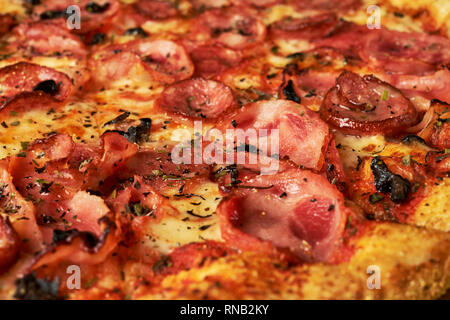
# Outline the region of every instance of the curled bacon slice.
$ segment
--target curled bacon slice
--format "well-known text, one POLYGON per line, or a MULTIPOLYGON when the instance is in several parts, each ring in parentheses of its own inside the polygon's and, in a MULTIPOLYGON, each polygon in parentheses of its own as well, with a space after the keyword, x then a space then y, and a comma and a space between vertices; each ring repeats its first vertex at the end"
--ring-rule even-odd
POLYGON ((287 158, 298 165, 311 169, 320 170, 324 162, 324 154, 328 144, 329 138, 329 130, 327 124, 322 121, 319 116, 308 108, 291 101, 285 100, 279 100, 275 101, 261 101, 247 105, 235 113, 231 114, 220 123, 218 124, 217 128, 240 129, 245 132, 253 129, 258 130, 265 129, 268 143, 267 150, 271 150, 273 155, 275 145, 272 145, 272 141, 278 141, 280 158, 287 158), (272 129, 278 129, 279 136, 272 136, 277 135, 272 129))
POLYGON ((335 13, 323 13, 313 16, 309 16, 301 18, 297 18, 285 17, 271 24, 270 29, 270 33, 273 39, 282 38, 289 38, 309 40, 315 40, 323 38, 330 34, 336 27, 339 22, 335 13))
POLYGON ((136 50, 142 58, 144 64, 148 69, 152 70, 161 76, 166 75, 167 81, 179 81, 188 78, 193 74, 194 68, 190 59, 184 48, 180 45, 172 41, 164 40, 155 40, 157 41, 145 42, 141 42, 137 45, 136 50))
POLYGON ((96 71, 94 76, 98 82, 106 82, 118 79, 127 75, 136 64, 142 64, 155 80, 165 83, 171 83, 189 78, 194 73, 194 67, 184 47, 172 41, 166 40, 144 41, 135 40, 124 44, 107 46, 94 53, 93 57, 89 61, 91 68, 96 71))
POLYGON ((212 43, 223 45, 232 49, 243 49, 257 44, 264 40, 266 32, 264 23, 260 20, 254 12, 248 8, 234 7, 223 9, 215 9, 207 11, 197 18, 196 25, 199 33, 206 33, 209 37, 212 43))
POLYGON ((361 58, 372 66, 380 68, 391 73, 417 75, 422 75, 435 70, 437 66, 450 62, 450 40, 444 37, 436 35, 428 35, 420 33, 408 32, 402 32, 382 29, 370 32, 364 39, 364 45, 360 53, 361 58))
POLYGON ((12 175, 9 173, 10 169, 10 163, 9 159, 0 160, 0 205, 3 211, 4 212, 9 214, 9 220, 14 231, 22 241, 20 245, 21 252, 34 253, 42 249, 43 245, 43 240, 41 231, 38 226, 35 217, 35 211, 33 205, 22 197, 14 185, 12 175))
POLYGON ((6 101, 3 106, 0 106, 0 115, 7 115, 13 112, 21 113, 26 112, 32 110, 48 110, 55 109, 59 108, 62 104, 49 95, 44 93, 41 90, 36 92, 23 92, 18 94, 11 99, 6 101))
POLYGON ((331 71, 322 71, 306 68, 308 69, 297 70, 297 68, 286 68, 283 73, 283 82, 279 91, 279 95, 284 98, 289 94, 289 90, 294 91, 290 93, 297 95, 303 105, 309 106, 312 105, 319 105, 321 104, 326 93, 334 86, 339 73, 331 71))
POLYGON ((186 116, 196 118, 216 118, 220 116, 227 110, 236 105, 232 89, 220 82, 212 80, 207 80, 199 78, 181 81, 166 88, 161 95, 158 101, 158 105, 164 109, 172 112, 179 113, 186 116))
POLYGON ((80 29, 74 28, 73 27, 72 32, 84 34, 100 28, 110 23, 113 17, 118 13, 121 6, 119 0, 98 0, 94 1, 90 0, 80 0, 75 3, 70 0, 41 0, 40 5, 34 6, 32 16, 33 20, 39 20, 43 21, 50 20, 55 22, 63 28, 67 28, 68 21, 76 12, 67 11, 70 6, 77 5, 80 9, 80 29))
POLYGON ((170 18, 176 16, 178 12, 174 5, 171 1, 151 0, 140 0, 133 4, 136 11, 140 14, 150 19, 165 19, 170 18))
POLYGON ((110 253, 115 249, 120 240, 120 226, 106 217, 100 221, 100 235, 98 236, 89 232, 83 232, 75 229, 71 229, 64 234, 62 239, 55 239, 54 243, 43 251, 36 259, 30 268, 30 271, 35 270, 43 266, 49 266, 63 262, 69 262, 77 264, 95 265, 100 263, 105 260, 110 253))
POLYGON ((223 199, 219 205, 217 211, 219 218, 222 236, 228 243, 242 250, 272 252, 274 247, 287 250, 304 261, 326 261, 330 259, 338 246, 345 224, 350 209, 345 208, 343 195, 323 177, 308 171, 303 171, 296 169, 292 169, 272 176, 258 176, 243 181, 231 195, 223 199))
POLYGON ((35 22, 20 24, 13 31, 17 38, 13 45, 17 45, 21 50, 29 50, 33 54, 50 55, 54 54, 61 55, 68 55, 81 58, 87 56, 87 51, 84 45, 78 37, 72 34, 66 29, 52 22, 46 21, 41 22, 35 22))
POLYGON ((351 72, 344 71, 336 81, 336 86, 331 89, 327 94, 321 106, 320 111, 321 118, 330 124, 344 132, 351 134, 370 134, 383 133, 388 135, 392 135, 398 133, 415 124, 418 120, 418 114, 415 108, 412 104, 400 91, 389 84, 378 79, 372 75, 367 75, 363 77, 351 72))
POLYGON ((236 66, 240 64, 242 60, 242 55, 239 51, 235 51, 230 49, 218 46, 199 46, 195 48, 189 49, 189 53, 192 60, 195 66, 195 71, 194 75, 200 77, 210 77, 218 75, 222 73, 228 69, 236 66))
POLYGON ((72 88, 72 84, 70 78, 65 74, 57 71, 53 69, 35 64, 24 62, 20 62, 15 64, 4 67, 0 69, 0 86, 2 93, 0 102, 3 104, 18 94, 24 92, 43 92, 53 97, 55 100, 60 101, 67 99, 71 92, 72 88))
MULTIPOLYGON (((418 95, 424 97, 428 100, 430 100, 436 99, 450 103, 450 93, 448 89, 450 86, 450 71, 447 69, 443 69, 422 76, 405 74, 406 75, 400 74, 387 75, 387 77, 392 84, 399 89, 408 97, 414 97, 418 95)), ((428 109, 428 101, 426 101, 426 105, 422 109, 428 109)))

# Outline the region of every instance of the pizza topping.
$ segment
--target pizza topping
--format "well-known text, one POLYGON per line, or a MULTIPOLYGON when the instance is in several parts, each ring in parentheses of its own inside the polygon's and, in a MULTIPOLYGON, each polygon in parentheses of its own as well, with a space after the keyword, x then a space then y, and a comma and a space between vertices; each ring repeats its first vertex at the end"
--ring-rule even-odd
MULTIPOLYGON (((47 94, 42 91, 35 91, 31 92, 24 92, 16 94, 12 99, 6 100, 3 106, 0 107, 0 114, 6 115, 17 114, 33 110, 47 110, 49 111, 57 109, 61 106, 61 102, 57 101, 51 95, 47 94)), ((19 126, 20 122, 14 122, 19 126)))
POLYGON ((87 51, 84 45, 78 37, 72 34, 65 28, 61 28, 60 26, 50 22, 31 22, 33 23, 21 24, 12 30, 17 37, 17 46, 22 49, 31 51, 32 54, 53 55, 69 55, 77 57, 84 57, 87 55, 87 51))
POLYGON ((286 85, 282 88, 282 96, 284 99, 293 101, 297 103, 301 103, 301 99, 297 94, 295 90, 294 85, 292 80, 288 80, 286 85))
POLYGON ((197 118, 216 118, 220 116, 227 110, 235 105, 234 95, 231 89, 227 86, 220 82, 199 78, 182 81, 172 85, 164 90, 159 99, 158 104, 164 109, 190 117, 197 118))
POLYGON ((364 40, 364 47, 360 54, 364 61, 368 62, 373 66, 378 67, 388 72, 403 74, 418 75, 423 75, 431 71, 435 70, 437 66, 450 62, 450 42, 447 38, 436 35, 431 35, 409 32, 401 32, 383 29, 380 29, 369 33, 364 40))
POLYGON ((335 28, 338 23, 337 15, 333 13, 322 13, 322 14, 300 18, 285 17, 271 24, 270 29, 271 36, 275 39, 280 38, 286 38, 310 40, 317 40, 328 36, 335 28))
POLYGON ((219 8, 224 7, 230 5, 232 0, 190 0, 191 3, 194 9, 198 11, 203 11, 206 9, 219 8))
POLYGON ((168 81, 177 81, 185 79, 189 77, 193 74, 194 68, 188 55, 183 47, 174 42, 165 40, 156 40, 149 42, 143 42, 137 43, 134 50, 140 55, 147 69, 154 71, 160 78, 163 74, 168 81))
POLYGON ((138 13, 143 15, 151 19, 165 19, 173 17, 177 15, 177 10, 174 5, 171 1, 151 0, 140 0, 133 4, 135 9, 138 13))
MULTIPOLYGON (((80 9, 80 28, 74 28, 73 32, 85 34, 100 28, 111 22, 112 18, 118 13, 121 6, 119 0, 98 0, 94 1, 90 0, 81 0, 76 3, 80 9)), ((41 0, 40 4, 33 7, 32 17, 37 20, 51 21, 59 25, 60 28, 65 28, 67 24, 66 19, 70 19, 72 12, 66 10, 71 6, 74 5, 73 1, 67 0, 53 1, 55 0, 41 0)))
MULTIPOLYGON (((448 89, 450 85, 450 71, 447 69, 442 69, 435 72, 427 74, 422 76, 406 74, 396 74, 388 76, 390 82, 403 92, 405 96, 413 98, 418 95, 424 97, 428 100, 437 99, 450 103, 450 93, 448 89)), ((426 101, 425 106, 420 109, 428 110, 428 101, 426 101)))
POLYGON ((124 44, 116 45, 111 45, 101 49, 95 53, 93 58, 90 62, 99 73, 94 75, 100 82, 106 82, 126 76, 136 64, 142 64, 145 69, 151 74, 154 80, 165 83, 171 83, 185 79, 190 77, 194 71, 194 67, 188 55, 183 47, 175 42, 166 40, 144 41, 136 40, 124 44))
POLYGON ((310 69, 304 69, 294 74, 292 78, 294 83, 294 87, 298 93, 302 98, 302 103, 306 105, 317 104, 315 105, 320 105, 328 91, 334 86, 339 75, 339 73, 330 71, 331 72, 322 72, 310 69))
POLYGON ((339 77, 336 81, 336 86, 328 92, 323 102, 320 110, 321 118, 333 126, 338 128, 344 132, 352 134, 366 134, 383 133, 389 135, 396 134, 417 123, 418 118, 418 114, 415 108, 407 98, 398 90, 387 83, 382 81, 371 75, 366 75, 361 77, 354 73, 345 71, 339 77))
POLYGON ((44 266, 51 266, 58 263, 65 262, 70 262, 76 264, 94 265, 103 262, 117 246, 120 240, 120 230, 116 224, 107 217, 103 217, 99 222, 100 235, 98 236, 88 231, 81 231, 75 230, 68 235, 65 239, 57 242, 49 246, 39 255, 30 268, 32 272, 44 266))
POLYGON ((195 76, 204 77, 210 77, 218 75, 222 73, 228 69, 236 66, 240 64, 242 60, 242 55, 239 51, 235 51, 231 49, 225 48, 218 46, 199 46, 189 50, 189 54, 195 66, 195 76))
POLYGON ((261 21, 253 11, 247 8, 232 7, 228 9, 215 9, 207 11, 198 17, 196 23, 199 33, 206 32, 213 44, 220 44, 228 47, 232 49, 243 49, 254 45, 264 40, 266 32, 264 23, 261 21))
POLYGON ((15 299, 32 300, 55 300, 59 299, 59 287, 60 283, 59 279, 52 280, 46 279, 37 278, 35 273, 31 273, 19 278, 15 281, 16 289, 14 296, 15 299))
POLYGON ((42 233, 36 222, 34 206, 23 198, 14 185, 12 176, 9 172, 10 168, 10 163, 9 159, 0 160, 0 203, 3 213, 9 215, 9 220, 14 230, 22 241, 20 246, 22 252, 28 253, 32 254, 42 249, 43 245, 43 240, 42 233))
MULTIPOLYGON (((112 130, 112 132, 116 132, 120 134, 124 137, 130 142, 140 144, 149 141, 150 130, 152 121, 148 118, 142 118, 139 125, 134 126, 130 126, 127 131, 117 130, 112 130)), ((106 125, 110 125, 118 122, 125 119, 128 117, 127 113, 123 113, 123 114, 116 118, 110 121, 106 125)))
MULTIPOLYGON (((268 141, 275 141, 273 139, 279 138, 279 154, 281 158, 285 157, 300 166, 317 170, 321 170, 324 160, 324 154, 328 144, 329 138, 329 130, 327 125, 320 119, 319 115, 307 108, 294 102, 286 100, 279 100, 275 101, 262 101, 246 105, 236 113, 232 114, 220 123, 217 127, 234 128, 246 130, 251 129, 267 129, 268 141), (275 134, 272 129, 279 129, 279 137, 273 136, 275 134)), ((273 150, 269 142, 268 150, 273 150)))
POLYGON ((28 92, 39 91, 44 92, 50 95, 56 100, 61 101, 67 99, 71 92, 72 88, 72 84, 70 78, 65 74, 57 71, 53 69, 35 64, 24 62, 20 62, 0 69, 0 78, 2 94, 1 96, 1 100, 3 104, 8 101, 21 92, 28 92))
POLYGON ((272 252, 272 245, 278 248, 287 250, 304 261, 325 261, 329 260, 337 246, 343 231, 349 210, 344 205, 344 199, 334 186, 330 185, 326 179, 314 173, 293 169, 285 172, 270 176, 257 176, 243 182, 248 188, 235 191, 221 202, 217 211, 220 219, 222 236, 229 244, 243 250, 250 250, 272 252), (258 188, 272 186, 271 188, 258 188), (259 191, 252 190, 253 187, 259 191))
POLYGON ((175 164, 171 157, 172 149, 168 147, 166 152, 163 150, 142 150, 127 159, 123 167, 116 178, 120 180, 125 180, 135 176, 142 176, 149 185, 159 192, 169 186, 182 188, 182 191, 175 197, 190 196, 186 184, 189 184, 194 177, 208 177, 210 168, 208 164, 194 164, 192 157, 189 160, 191 164, 185 163, 175 164))
POLYGON ((384 162, 379 157, 375 157, 371 163, 371 168, 374 178, 376 190, 381 193, 390 194, 391 200, 396 203, 404 201, 407 197, 411 188, 410 182, 408 180, 397 174, 393 174, 388 168, 384 162))

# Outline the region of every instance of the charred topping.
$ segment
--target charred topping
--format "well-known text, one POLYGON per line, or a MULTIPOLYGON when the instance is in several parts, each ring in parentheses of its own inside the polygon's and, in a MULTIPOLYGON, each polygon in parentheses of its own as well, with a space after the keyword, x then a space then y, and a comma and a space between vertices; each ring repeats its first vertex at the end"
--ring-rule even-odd
POLYGON ((162 255, 160 259, 155 262, 152 267, 152 269, 154 273, 158 273, 162 272, 165 268, 168 268, 174 265, 170 257, 168 256, 162 255))
POLYGON ((236 164, 234 164, 224 167, 222 167, 215 171, 214 174, 215 179, 217 179, 224 176, 228 174, 230 174, 231 178, 231 185, 235 185, 241 183, 240 179, 239 181, 238 179, 239 173, 236 164))
POLYGON ((356 171, 359 171, 360 167, 362 163, 362 160, 360 156, 358 154, 357 158, 357 162, 356 171))
POLYGON ((199 227, 199 230, 202 231, 206 230, 212 226, 212 224, 208 225, 204 225, 199 227))
POLYGON ((410 134, 412 135, 408 135, 401 140, 402 143, 408 145, 415 143, 420 143, 426 145, 426 141, 422 138, 416 135, 410 134))
POLYGON ((65 11, 63 10, 49 10, 44 12, 40 15, 40 19, 43 20, 47 20, 61 18, 65 18, 67 15, 65 11))
POLYGON ((52 243, 54 244, 60 241, 65 241, 70 237, 76 234, 78 234, 79 231, 77 229, 61 230, 55 229, 53 230, 53 234, 52 243))
POLYGON ((133 28, 127 29, 124 33, 124 35, 129 35, 140 36, 145 37, 149 35, 145 32, 145 30, 140 27, 135 27, 137 28, 133 28))
POLYGON ((291 80, 289 80, 287 84, 282 90, 283 94, 287 100, 289 100, 293 101, 297 103, 301 103, 301 99, 297 94, 295 91, 293 81, 291 80))
POLYGON ((104 127, 115 124, 119 123, 123 121, 129 117, 130 116, 130 112, 129 111, 125 111, 125 112, 121 114, 112 120, 109 121, 104 124, 103 127, 104 127))
POLYGON ((20 278, 15 281, 16 289, 14 296, 14 298, 18 299, 29 300, 56 300, 60 297, 58 295, 59 289, 59 285, 60 283, 58 277, 53 281, 42 279, 36 278, 35 273, 32 273, 20 278))
POLYGON ((43 179, 37 179, 36 182, 41 188, 39 192, 39 193, 44 194, 49 194, 50 192, 50 188, 53 184, 55 182, 50 182, 43 179))
POLYGON ((375 182, 375 186, 378 192, 387 194, 389 193, 393 202, 398 203, 403 201, 406 199, 411 188, 410 182, 404 178, 399 175, 395 174, 391 172, 383 161, 379 157, 375 157, 371 163, 371 168, 374 178, 375 182))
POLYGON ((96 14, 103 13, 108 9, 110 5, 109 3, 105 3, 104 5, 100 5, 95 2, 91 2, 87 4, 85 8, 89 13, 94 13, 96 14))
POLYGON ((301 62, 305 59, 305 53, 301 52, 296 52, 298 53, 289 54, 291 55, 286 56, 286 58, 291 59, 295 59, 301 62))
POLYGON ((143 206, 140 202, 132 202, 126 205, 126 209, 135 216, 149 216, 153 214, 153 211, 148 208, 147 206, 143 206))
POLYGON ((53 80, 46 80, 37 84, 33 89, 33 91, 41 91, 48 94, 53 95, 57 93, 59 88, 59 85, 53 80))
POLYGON ((194 213, 193 210, 187 210, 186 213, 192 216, 199 218, 208 218, 212 216, 212 214, 207 215, 205 216, 199 215, 194 213))
POLYGON ((126 131, 114 130, 109 130, 105 132, 115 132, 120 134, 125 137, 128 141, 132 143, 136 143, 140 144, 141 143, 148 142, 150 133, 151 125, 152 122, 150 118, 144 118, 140 119, 141 123, 137 126, 132 126, 125 132, 126 131))
POLYGON ((94 35, 90 43, 92 45, 96 45, 102 43, 106 40, 106 35, 103 33, 100 32, 95 34, 94 35))
POLYGON ((203 200, 207 200, 202 196, 197 194, 191 193, 181 193, 173 195, 174 197, 179 198, 184 198, 182 197, 189 199, 193 197, 197 197, 203 200))
MULTIPOLYGON (((62 230, 54 230, 53 237, 53 244, 57 244, 59 242, 67 243, 71 243, 78 236, 82 241, 85 251, 95 252, 97 248, 96 248, 99 244, 103 243, 106 237, 111 231, 111 221, 109 224, 105 229, 102 234, 100 238, 91 232, 85 231, 80 231, 76 229, 72 229, 64 231, 62 230)), ((106 218, 102 218, 98 221, 100 222, 106 218)))

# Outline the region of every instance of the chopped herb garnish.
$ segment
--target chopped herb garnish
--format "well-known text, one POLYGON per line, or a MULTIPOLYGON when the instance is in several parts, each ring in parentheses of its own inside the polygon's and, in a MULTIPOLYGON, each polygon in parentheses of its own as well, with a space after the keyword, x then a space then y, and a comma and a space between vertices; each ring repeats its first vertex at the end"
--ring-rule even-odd
POLYGON ((370 195, 369 200, 371 204, 374 204, 384 199, 385 198, 384 196, 377 193, 375 193, 370 195))

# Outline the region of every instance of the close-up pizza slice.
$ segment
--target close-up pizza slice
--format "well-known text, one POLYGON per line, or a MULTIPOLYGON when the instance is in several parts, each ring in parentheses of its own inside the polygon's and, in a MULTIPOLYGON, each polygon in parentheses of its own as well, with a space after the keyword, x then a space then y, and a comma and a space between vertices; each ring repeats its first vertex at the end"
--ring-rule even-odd
POLYGON ((404 299, 448 299, 450 295, 450 1, 356 0, 0 0, 0 299, 136 300, 215 299, 221 300, 404 299))

